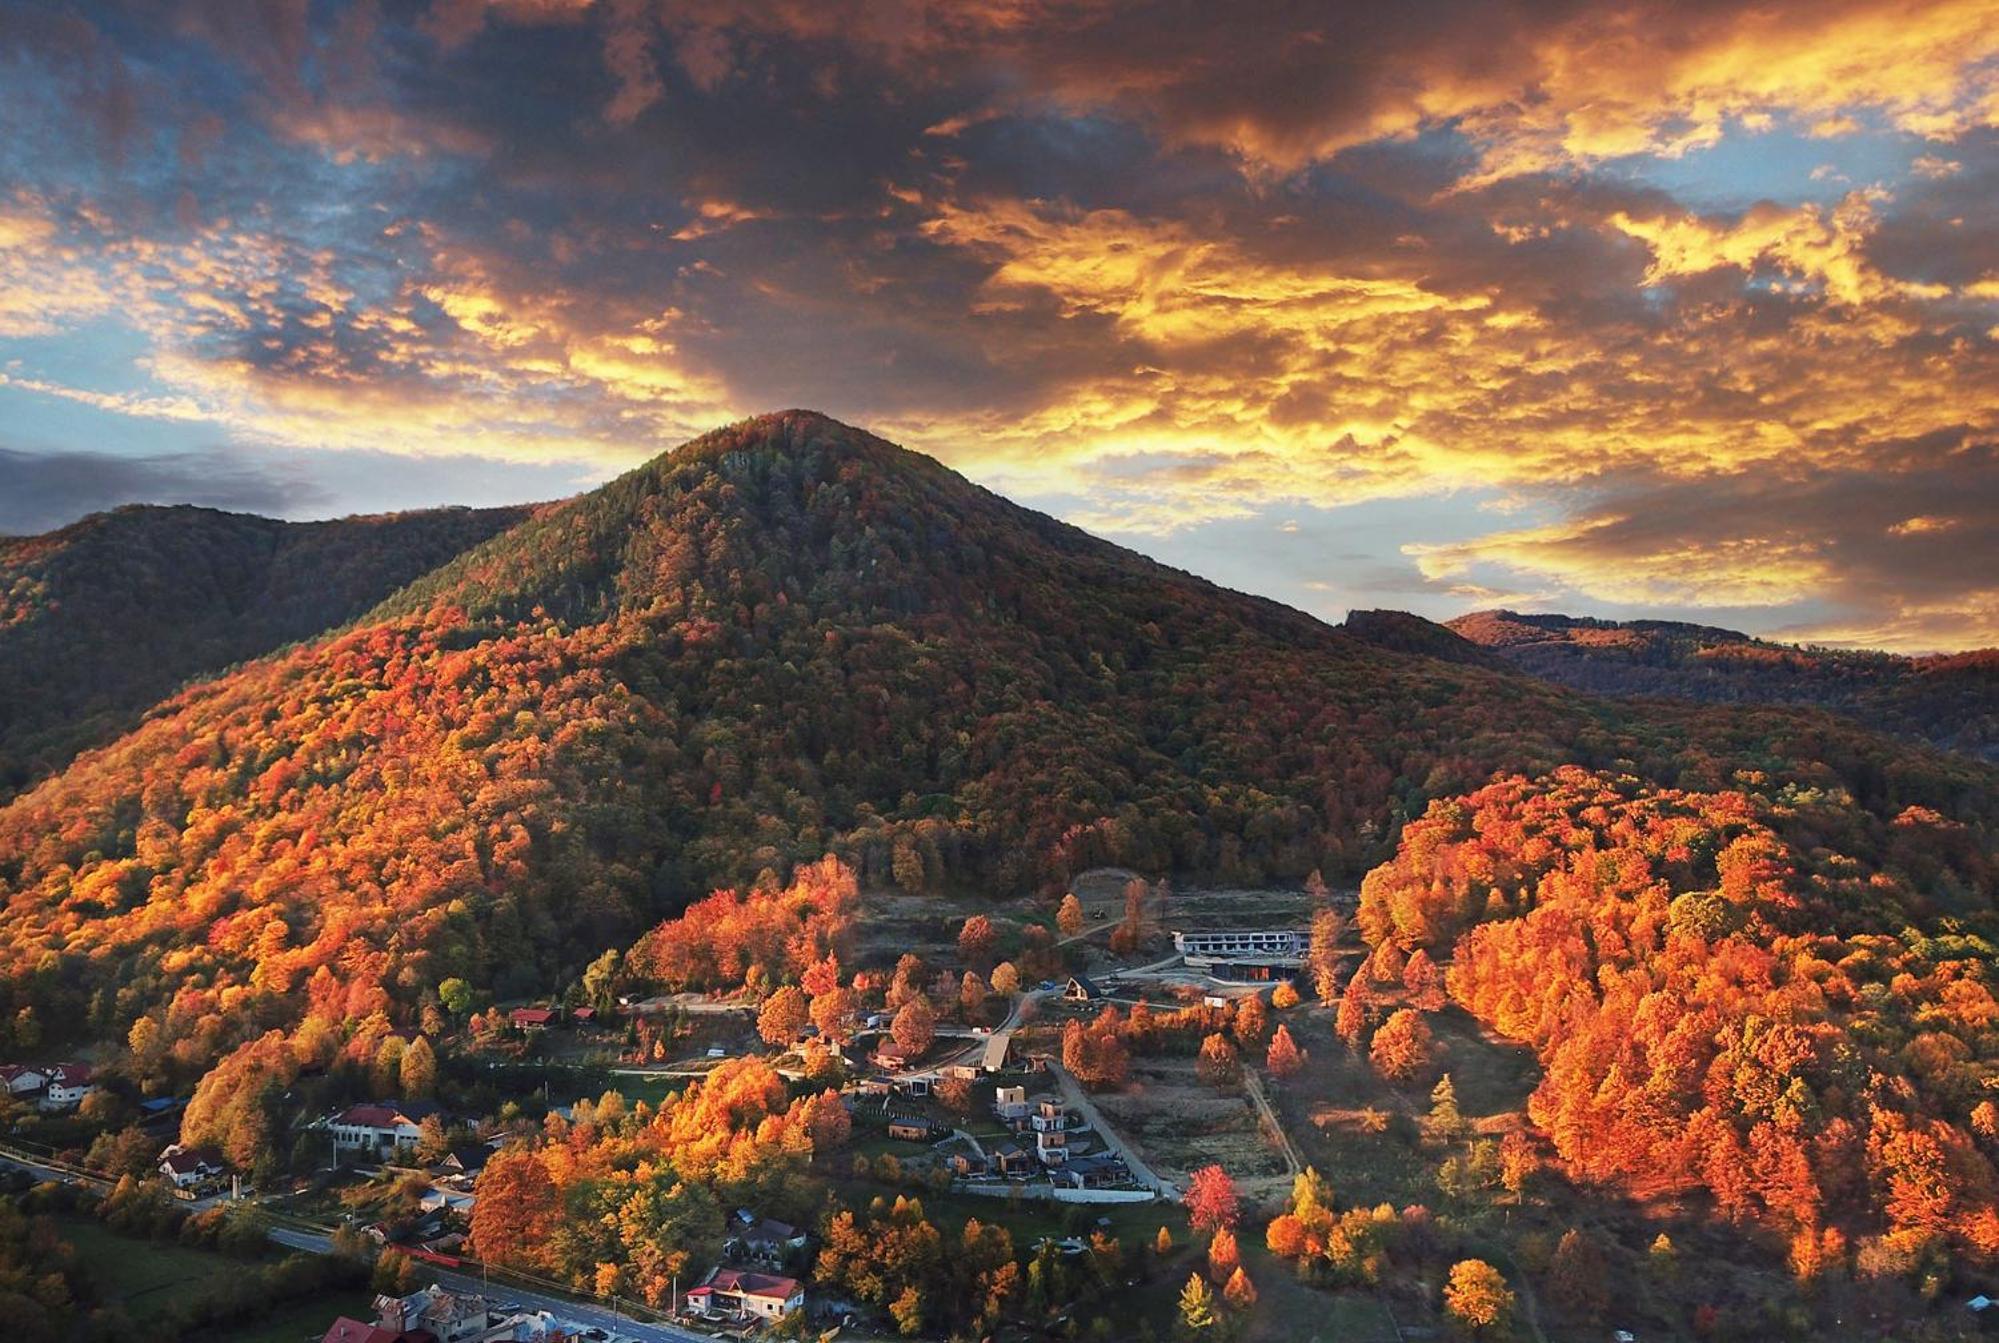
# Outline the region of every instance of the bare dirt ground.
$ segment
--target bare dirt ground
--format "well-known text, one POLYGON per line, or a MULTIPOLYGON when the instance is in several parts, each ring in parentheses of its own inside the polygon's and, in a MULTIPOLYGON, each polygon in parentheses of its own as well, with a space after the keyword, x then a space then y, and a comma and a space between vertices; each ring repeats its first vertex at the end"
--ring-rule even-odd
POLYGON ((1253 1104, 1241 1093, 1221 1093, 1197 1080, 1192 1058, 1134 1059, 1128 1086, 1120 1092, 1097 1094, 1095 1100, 1114 1125, 1136 1145, 1159 1173, 1181 1184, 1192 1170, 1217 1162, 1240 1182, 1289 1176, 1284 1158, 1268 1137, 1253 1104))

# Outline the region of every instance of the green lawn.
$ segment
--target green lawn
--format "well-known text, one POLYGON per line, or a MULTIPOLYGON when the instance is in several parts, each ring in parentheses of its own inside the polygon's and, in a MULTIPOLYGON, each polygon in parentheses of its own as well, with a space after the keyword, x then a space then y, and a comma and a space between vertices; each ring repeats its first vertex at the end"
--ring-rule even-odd
POLYGON ((106 1295, 136 1317, 157 1313, 191 1298, 242 1269, 243 1262, 214 1251, 121 1236, 92 1219, 64 1218, 61 1222, 61 1236, 75 1246, 79 1260, 106 1295))
POLYGON ((216 1343, 319 1343, 336 1317, 343 1315, 366 1321, 374 1318, 372 1293, 361 1291, 327 1294, 304 1301, 287 1303, 265 1319, 213 1334, 216 1343))
MULTIPOLYGON (((75 1247, 79 1261, 110 1302, 120 1305, 135 1319, 148 1319, 174 1307, 249 1267, 245 1261, 211 1250, 124 1236, 89 1218, 60 1218, 60 1235, 75 1247)), ((218 1343, 317 1343, 337 1316, 344 1314, 359 1319, 372 1319, 372 1294, 362 1289, 328 1293, 280 1304, 265 1318, 207 1334, 218 1343)))

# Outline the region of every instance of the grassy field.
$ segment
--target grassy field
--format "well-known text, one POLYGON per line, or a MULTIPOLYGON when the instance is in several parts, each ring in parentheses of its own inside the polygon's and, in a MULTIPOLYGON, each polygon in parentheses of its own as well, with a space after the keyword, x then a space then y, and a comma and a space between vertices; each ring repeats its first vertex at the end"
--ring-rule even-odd
POLYGON ((1096 1094, 1095 1102, 1119 1133, 1136 1144, 1154 1170, 1181 1182, 1197 1167, 1218 1162, 1238 1180, 1255 1180, 1285 1173, 1284 1159, 1265 1136, 1250 1102, 1238 1091, 1223 1093, 1197 1080, 1195 1059, 1186 1057, 1143 1057, 1133 1060, 1128 1084, 1122 1091, 1096 1094))
MULTIPOLYGON (((60 1236, 74 1246, 80 1263, 110 1303, 116 1303, 137 1321, 153 1318, 197 1297, 246 1268, 246 1261, 211 1250, 124 1236, 89 1218, 70 1217, 59 1220, 60 1236)), ((267 1318, 204 1334, 218 1343, 317 1343, 337 1315, 372 1318, 372 1294, 364 1289, 321 1294, 307 1299, 282 1303, 267 1318)))
POLYGON ((1082 1234, 1104 1229, 1119 1237, 1129 1251, 1152 1243, 1161 1225, 1168 1227, 1176 1242, 1185 1243, 1189 1233, 1184 1210, 1177 1204, 1158 1203, 1085 1205, 951 1193, 939 1195, 925 1190, 893 1189, 872 1181, 841 1179, 833 1181, 845 1203, 863 1209, 877 1195, 891 1201, 900 1192, 919 1199, 932 1223, 945 1230, 957 1229, 968 1218, 1007 1227, 1017 1250, 1024 1253, 1042 1236, 1060 1237, 1071 1234, 1070 1227, 1080 1228, 1082 1234), (1109 1226, 1098 1226, 1099 1218, 1108 1219, 1109 1226))
POLYGON ((61 1236, 75 1246, 79 1259, 107 1298, 120 1304, 136 1318, 158 1313, 196 1296, 240 1270, 244 1262, 213 1251, 122 1236, 87 1218, 65 1218, 60 1222, 61 1236))
POLYGON ((374 1319, 372 1294, 364 1290, 343 1293, 328 1294, 299 1302, 285 1303, 266 1319, 211 1334, 216 1343, 319 1343, 336 1317, 344 1315, 361 1320, 374 1319))
POLYGON ((1240 1243, 1243 1266, 1257 1287, 1258 1298, 1247 1337, 1250 1343, 1399 1343, 1396 1327, 1379 1295, 1371 1292, 1330 1292, 1301 1283, 1289 1265, 1277 1259, 1254 1237, 1246 1234, 1240 1243))

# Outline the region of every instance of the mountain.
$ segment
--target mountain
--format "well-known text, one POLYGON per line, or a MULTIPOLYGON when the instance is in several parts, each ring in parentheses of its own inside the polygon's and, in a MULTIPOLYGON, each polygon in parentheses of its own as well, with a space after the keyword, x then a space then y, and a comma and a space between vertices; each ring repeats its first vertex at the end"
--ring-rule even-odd
POLYGON ((1501 669, 1507 664, 1480 646, 1443 626, 1409 613, 1391 610, 1357 610, 1349 611, 1341 626, 1342 630, 1353 637, 1380 647, 1488 669, 1501 669))
POLYGON ((133 506, 89 517, 46 536, 0 539, 0 799, 61 767, 76 753, 131 728, 145 710, 184 683, 344 624, 459 552, 525 519, 526 508, 448 509, 310 523, 290 523, 196 507, 133 506))
POLYGON ((581 963, 721 885, 781 878, 801 863, 836 853, 869 885, 1003 895, 1056 887, 1076 871, 1106 863, 1244 882, 1359 872, 1392 853, 1404 822, 1506 770, 1537 774, 1573 763, 1682 787, 1718 788, 1751 776, 1789 808, 1837 806, 1840 831, 1878 838, 1913 803, 1987 841, 1998 774, 1969 762, 1897 746, 1828 714, 1623 705, 1586 698, 1522 673, 1380 646, 1271 602, 1224 590, 1001 499, 927 459, 820 416, 795 411, 741 423, 678 448, 596 491, 542 510, 402 588, 345 628, 185 688, 130 731, 0 808, 0 1021, 124 1040, 140 1016, 185 1073, 273 1027, 403 1020, 453 976, 511 998, 565 984, 581 963))
POLYGON ((1448 629, 1521 668, 1556 683, 1593 694, 1666 697, 1702 704, 1759 704, 1813 706, 1840 712, 1871 728, 1931 743, 1990 763, 1999 761, 1999 648, 1925 657, 1785 645, 1712 626, 1653 620, 1621 622, 1500 610, 1469 614, 1448 622, 1448 629))

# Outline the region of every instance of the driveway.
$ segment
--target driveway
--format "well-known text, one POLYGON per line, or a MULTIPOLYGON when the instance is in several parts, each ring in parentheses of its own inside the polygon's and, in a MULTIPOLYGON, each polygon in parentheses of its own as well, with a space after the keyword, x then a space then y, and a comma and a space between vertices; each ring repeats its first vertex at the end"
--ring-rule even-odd
POLYGON ((1181 1194, 1177 1187, 1155 1173, 1132 1146, 1112 1128, 1092 1099, 1060 1063, 1052 1060, 1048 1064, 1050 1072, 1056 1077, 1067 1103, 1084 1115, 1109 1150, 1122 1158, 1135 1183, 1148 1187, 1165 1199, 1179 1201, 1181 1194))

